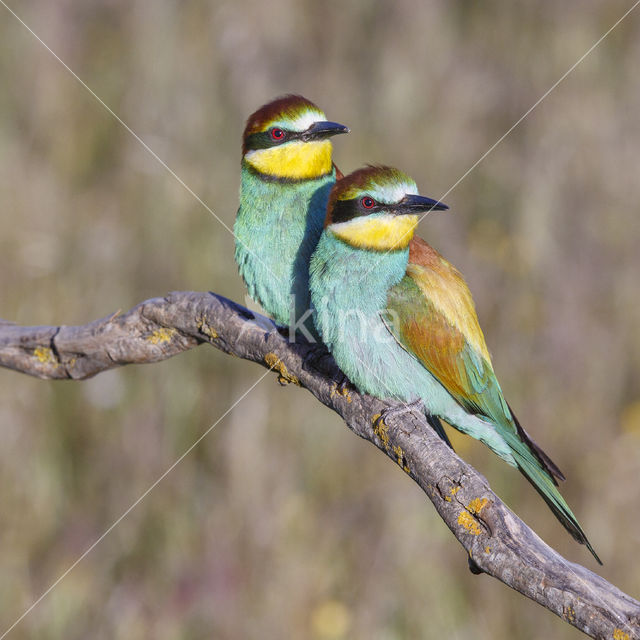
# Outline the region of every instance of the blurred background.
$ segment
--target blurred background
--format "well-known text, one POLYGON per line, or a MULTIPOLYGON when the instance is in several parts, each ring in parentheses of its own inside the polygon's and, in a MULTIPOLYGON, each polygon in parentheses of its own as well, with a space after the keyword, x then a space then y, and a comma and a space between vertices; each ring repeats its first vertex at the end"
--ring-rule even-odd
MULTIPOLYGON (((491 578, 469 574, 465 554, 421 492, 399 468, 300 388, 283 388, 269 375, 7 636, 11 638, 306 638, 311 640, 437 638, 577 638, 583 635, 491 578)), ((415 178, 423 193, 438 199, 632 4, 631 0, 550 2, 537 0, 349 2, 298 0, 156 0, 12 0, 11 7, 231 228, 237 205, 241 133, 247 114, 280 93, 301 92, 353 132, 335 140, 335 159, 345 172, 371 161, 397 165, 415 178)), ((640 596, 640 573, 635 560, 640 542, 640 179, 640 9, 636 10, 445 199, 453 213, 431 215, 419 232, 466 274, 504 391, 523 423, 567 474, 563 491, 606 565, 597 571, 631 595, 640 596)), ((212 290, 242 302, 246 294, 233 261, 233 237, 104 109, 4 7, 0 9, 0 318, 23 324, 82 324, 175 289, 212 290)), ((10 626, 264 371, 205 346, 157 365, 122 368, 83 382, 47 382, 0 370, 0 633, 10 626)), ((525 480, 477 443, 454 435, 457 452, 487 476, 495 491, 550 544, 571 559, 598 569, 586 550, 573 542, 525 480)))

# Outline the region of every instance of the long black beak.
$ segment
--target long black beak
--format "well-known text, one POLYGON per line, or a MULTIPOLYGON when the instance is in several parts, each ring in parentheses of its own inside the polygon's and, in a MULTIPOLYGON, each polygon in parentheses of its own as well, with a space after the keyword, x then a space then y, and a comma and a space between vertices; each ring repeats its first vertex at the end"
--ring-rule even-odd
POLYGON ((447 205, 439 201, 419 195, 407 194, 398 204, 394 206, 393 211, 396 215, 401 215, 416 214, 421 212, 440 211, 446 210, 450 209, 447 205))
POLYGON ((318 140, 330 137, 339 134, 349 133, 349 128, 344 125, 335 122, 327 121, 316 122, 305 131, 301 135, 302 140, 306 142, 312 140, 318 140))

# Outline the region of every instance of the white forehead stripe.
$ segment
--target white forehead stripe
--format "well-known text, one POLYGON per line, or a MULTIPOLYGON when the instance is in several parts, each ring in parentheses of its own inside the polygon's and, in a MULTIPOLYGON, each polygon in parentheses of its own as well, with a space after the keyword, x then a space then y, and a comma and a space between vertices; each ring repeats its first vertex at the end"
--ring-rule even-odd
POLYGON ((396 203, 403 199, 406 194, 418 195, 417 184, 413 181, 395 181, 392 183, 388 183, 383 185, 377 184, 370 190, 370 194, 373 198, 378 200, 383 203, 391 204, 396 203))
POLYGON ((316 122, 326 120, 325 114, 319 110, 306 110, 302 113, 293 121, 287 120, 282 120, 274 122, 271 126, 279 126, 298 132, 304 131, 316 122))

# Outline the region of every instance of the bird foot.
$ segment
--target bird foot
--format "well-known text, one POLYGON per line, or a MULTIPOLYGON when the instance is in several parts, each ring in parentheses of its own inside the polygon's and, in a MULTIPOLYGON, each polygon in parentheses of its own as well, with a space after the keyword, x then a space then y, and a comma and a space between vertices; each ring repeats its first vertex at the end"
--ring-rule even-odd
POLYGON ((351 392, 357 391, 345 374, 339 369, 334 379, 334 386, 331 392, 332 397, 336 395, 342 396, 346 398, 348 402, 351 402, 351 392))
POLYGON ((345 374, 340 370, 337 375, 335 392, 341 395, 347 395, 350 390, 355 390, 355 388, 345 374))
MULTIPOLYGON (((414 411, 425 413, 425 409, 421 400, 417 400, 400 406, 392 406, 382 411, 379 417, 375 420, 374 425, 376 428, 389 417, 398 418, 414 411)), ((453 447, 439 419, 435 416, 426 413, 427 422, 441 439, 454 451, 453 447)))
POLYGON ((324 372, 327 368, 327 360, 332 358, 325 346, 321 344, 320 348, 313 348, 309 349, 308 353, 304 356, 302 365, 304 370, 315 370, 324 372))
POLYGON ((421 400, 417 400, 399 405, 395 405, 385 408, 376 419, 373 426, 377 427, 389 418, 398 418, 414 411, 424 412, 424 406, 421 400))

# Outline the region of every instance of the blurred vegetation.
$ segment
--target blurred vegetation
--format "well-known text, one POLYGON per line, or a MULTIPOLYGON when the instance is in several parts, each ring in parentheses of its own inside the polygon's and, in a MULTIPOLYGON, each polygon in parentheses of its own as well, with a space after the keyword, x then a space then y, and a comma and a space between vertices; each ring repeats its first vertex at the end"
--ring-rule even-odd
MULTIPOLYGON (((357 439, 330 413, 299 388, 280 389, 272 375, 254 389, 13 631, 10 638, 308 638, 314 640, 436 638, 578 638, 576 631, 492 579, 470 575, 464 554, 417 487, 373 447, 357 439)), ((242 122, 251 111, 278 94, 297 91, 314 100, 334 119, 350 125, 353 134, 336 139, 336 160, 345 171, 371 161, 396 165, 415 177, 423 193, 439 198, 623 13, 631 1, 453 1, 340 2, 227 0, 216 1, 26 0, 10 4, 59 56, 231 227, 236 213, 242 122)), ((634 554, 640 542, 640 250, 638 159, 640 155, 640 13, 634 12, 525 121, 445 198, 454 213, 429 216, 420 233, 463 270, 469 281, 503 389, 528 429, 570 478, 563 489, 604 561, 603 575, 637 598, 640 576, 634 554)), ((234 266, 232 237, 4 8, 0 11, 0 317, 23 324, 84 323, 173 289, 213 290, 242 302, 246 294, 234 266)), ((263 373, 256 367, 203 347, 164 363, 109 372, 83 383, 45 382, 0 370, 0 633, 8 626, 263 373)), ((488 477, 494 488, 544 539, 573 560, 594 565, 587 552, 571 540, 527 483, 478 444, 456 436, 457 450, 488 477)))

